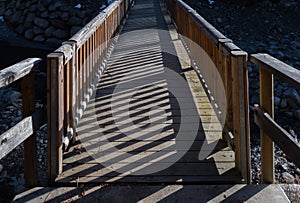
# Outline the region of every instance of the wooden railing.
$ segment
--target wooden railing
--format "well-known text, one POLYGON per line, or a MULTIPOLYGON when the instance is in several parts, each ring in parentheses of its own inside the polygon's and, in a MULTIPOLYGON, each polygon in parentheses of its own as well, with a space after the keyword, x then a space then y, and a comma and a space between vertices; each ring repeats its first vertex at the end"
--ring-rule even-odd
POLYGON ((274 142, 280 147, 287 156, 287 158, 295 163, 300 168, 300 143, 296 142, 294 138, 274 121, 274 76, 291 85, 300 90, 300 71, 274 58, 267 54, 254 54, 250 56, 250 61, 260 66, 260 105, 255 105, 254 115, 255 119, 255 123, 259 126, 261 130, 260 134, 261 140, 261 170, 262 174, 261 179, 261 183, 274 183, 274 142))
POLYGON ((17 80, 21 80, 22 100, 22 105, 23 119, 5 132, 0 135, 0 160, 4 157, 19 145, 24 142, 24 173, 26 186, 35 186, 38 180, 37 171, 38 170, 37 163, 37 143, 35 131, 38 129, 45 119, 43 119, 43 111, 35 111, 35 105, 34 84, 33 86, 34 78, 34 74, 33 70, 40 63, 41 59, 37 58, 31 58, 20 62, 14 65, 4 69, 0 71, 0 88, 8 85, 17 81, 17 80))
POLYGON ((243 51, 234 44, 210 24, 195 11, 181 0, 165 0, 166 6, 172 19, 180 34, 185 42, 186 48, 192 60, 192 65, 208 90, 207 93, 211 96, 211 100, 215 102, 221 112, 220 119, 225 119, 224 138, 228 141, 233 140, 235 152, 236 168, 240 171, 242 178, 242 182, 250 182, 250 141, 248 103, 248 81, 247 58, 247 53, 243 51))
POLYGON ((51 182, 62 172, 62 158, 63 148, 66 148, 69 142, 76 133, 76 127, 85 109, 87 104, 95 89, 96 85, 106 66, 107 59, 112 51, 113 43, 113 38, 118 31, 124 20, 132 4, 132 0, 119 0, 114 2, 92 20, 69 40, 64 42, 62 46, 52 53, 48 55, 47 64, 48 80, 47 89, 48 95, 48 163, 49 178, 51 182))

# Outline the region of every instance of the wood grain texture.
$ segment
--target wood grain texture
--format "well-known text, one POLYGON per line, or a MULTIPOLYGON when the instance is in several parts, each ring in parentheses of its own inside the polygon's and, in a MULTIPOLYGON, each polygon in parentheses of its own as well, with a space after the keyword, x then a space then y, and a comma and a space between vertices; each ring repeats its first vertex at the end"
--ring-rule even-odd
POLYGON ((255 113, 255 122, 268 137, 270 137, 272 141, 273 141, 280 147, 290 160, 294 162, 299 168, 300 165, 300 160, 299 156, 300 152, 300 143, 296 142, 292 135, 291 135, 285 130, 277 124, 269 114, 263 110, 260 106, 256 105, 255 108, 254 115, 255 113))
POLYGON ((30 73, 33 68, 43 60, 39 58, 28 58, 18 63, 6 68, 1 70, 0 73, 0 87, 2 87, 8 85, 17 80, 25 76, 30 73))
POLYGON ((298 89, 300 90, 300 71, 277 59, 267 54, 263 53, 257 53, 259 54, 254 54, 250 55, 250 61, 258 65, 265 70, 270 73, 273 74, 278 77, 282 80, 292 85, 298 89))

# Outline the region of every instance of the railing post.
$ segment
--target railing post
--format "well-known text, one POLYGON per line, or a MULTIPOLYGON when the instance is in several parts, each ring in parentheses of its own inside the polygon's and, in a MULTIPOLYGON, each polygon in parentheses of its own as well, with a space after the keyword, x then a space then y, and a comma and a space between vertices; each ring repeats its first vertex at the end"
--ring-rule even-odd
POLYGON ((243 51, 231 51, 231 60, 232 78, 233 82, 232 86, 233 100, 233 107, 234 105, 233 114, 233 125, 235 148, 235 155, 236 167, 241 173, 241 175, 245 182, 250 183, 251 179, 250 174, 250 139, 249 118, 249 114, 248 110, 249 106, 248 101, 248 81, 247 58, 247 53, 243 51))
POLYGON ((62 153, 63 131, 63 116, 64 112, 63 108, 64 106, 63 99, 63 80, 61 70, 63 66, 63 53, 52 53, 47 56, 47 94, 48 102, 47 100, 48 128, 48 175, 50 183, 53 183, 58 174, 62 173, 62 153))
MULTIPOLYGON (((37 185, 38 178, 37 169, 38 171, 37 162, 37 146, 36 133, 34 132, 33 134, 24 141, 24 173, 25 183, 27 187, 32 187, 37 185)), ((31 115, 34 111, 35 104, 35 100, 34 85, 33 86, 34 79, 34 75, 35 74, 31 73, 30 74, 21 79, 22 97, 22 106, 23 116, 24 118, 31 115)))
MULTIPOLYGON (((261 178, 261 182, 264 183, 274 183, 274 145, 270 137, 265 133, 261 130, 260 133, 261 155, 261 172, 262 170, 261 178)), ((273 96, 274 92, 273 87, 273 75, 265 70, 261 67, 260 68, 260 105, 273 119, 274 117, 274 105, 273 96)))

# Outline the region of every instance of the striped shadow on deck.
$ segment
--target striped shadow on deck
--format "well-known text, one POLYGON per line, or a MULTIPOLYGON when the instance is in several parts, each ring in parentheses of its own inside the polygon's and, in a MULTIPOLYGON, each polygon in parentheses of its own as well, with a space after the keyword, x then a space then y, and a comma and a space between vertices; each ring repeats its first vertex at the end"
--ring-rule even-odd
POLYGON ((137 182, 144 183, 238 183, 242 181, 235 169, 234 152, 221 140, 222 134, 222 127, 219 123, 211 104, 196 74, 188 67, 187 56, 183 56, 183 46, 178 45, 179 40, 174 40, 171 36, 158 1, 152 0, 137 0, 119 38, 109 62, 108 68, 98 84, 94 99, 91 100, 78 127, 78 140, 64 155, 63 162, 63 172, 55 181, 62 184, 89 183, 137 182))

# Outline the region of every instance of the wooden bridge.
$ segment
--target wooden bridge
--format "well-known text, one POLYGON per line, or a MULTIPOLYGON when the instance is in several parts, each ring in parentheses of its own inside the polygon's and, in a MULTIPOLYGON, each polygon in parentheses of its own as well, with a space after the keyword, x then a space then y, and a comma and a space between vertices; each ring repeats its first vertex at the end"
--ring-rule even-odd
MULTIPOLYGON (((249 184, 251 180, 250 173, 250 136, 247 63, 248 55, 206 21, 194 10, 180 0, 167 0, 162 2, 154 0, 120 0, 114 2, 54 52, 49 54, 47 60, 48 86, 47 90, 48 154, 48 165, 49 183, 54 186, 72 186, 122 183, 135 187, 135 184, 180 184, 207 185, 249 184)), ((255 107, 255 122, 261 127, 262 155, 262 183, 274 183, 273 140, 281 147, 290 159, 299 165, 299 159, 295 156, 299 151, 299 145, 279 126, 272 120, 273 112, 273 74, 299 88, 300 73, 291 67, 265 54, 251 55, 249 60, 261 66, 261 105, 255 107)), ((24 108, 26 118, 12 130, 1 135, 1 146, 11 142, 4 155, 27 138, 25 148, 25 178, 28 186, 37 186, 35 138, 34 130, 37 125, 27 128, 38 119, 37 113, 32 115, 34 100, 24 108), (26 133, 21 133, 19 143, 12 143, 20 129, 27 129, 26 133)), ((259 198, 268 197, 276 191, 279 195, 279 201, 285 200, 276 186, 246 186, 245 192, 234 196, 234 192, 241 189, 242 185, 231 190, 231 198, 250 199, 255 200, 255 194, 260 193, 259 198), (243 196, 247 190, 250 196, 243 196), (269 188, 261 193, 264 188, 269 188)), ((31 60, 9 68, 14 76, 2 73, 1 84, 6 85, 28 74, 38 59, 31 60)), ((53 190, 34 189, 15 198, 21 201, 41 192, 40 197, 49 198, 44 195, 53 190)), ((194 194, 207 192, 208 186, 200 188, 189 188, 194 194)), ((229 191, 227 186, 215 186, 217 191, 229 191)), ((222 201, 221 194, 212 194, 216 201, 222 201)), ((31 83, 26 80, 25 85, 31 83)))

